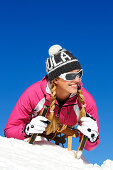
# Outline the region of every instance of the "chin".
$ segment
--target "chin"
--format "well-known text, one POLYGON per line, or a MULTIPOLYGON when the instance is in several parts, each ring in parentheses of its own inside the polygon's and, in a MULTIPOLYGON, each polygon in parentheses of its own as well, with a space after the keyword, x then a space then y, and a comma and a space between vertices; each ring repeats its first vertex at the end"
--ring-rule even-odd
POLYGON ((77 90, 73 90, 72 89, 71 94, 76 94, 77 92, 77 90))

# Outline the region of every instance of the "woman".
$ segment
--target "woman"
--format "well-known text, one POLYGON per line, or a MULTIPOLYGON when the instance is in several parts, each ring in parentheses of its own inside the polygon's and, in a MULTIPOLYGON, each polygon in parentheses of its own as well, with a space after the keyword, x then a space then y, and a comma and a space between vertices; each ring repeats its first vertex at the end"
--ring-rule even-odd
MULTIPOLYGON (((91 150, 97 147, 99 140, 99 128, 97 108, 94 100, 92 96, 82 86, 81 80, 83 72, 82 68, 77 58, 70 52, 64 49, 59 45, 53 45, 49 50, 49 57, 46 62, 46 68, 47 74, 41 81, 37 82, 26 89, 22 95, 19 99, 12 112, 9 118, 5 128, 5 133, 6 137, 11 138, 11 137, 23 140, 31 135, 31 134, 35 133, 42 134, 45 130, 47 135, 51 133, 54 133, 58 130, 59 121, 63 126, 68 125, 73 127, 79 123, 77 128, 80 132, 88 137, 85 147, 86 150, 91 150), (43 109, 46 101, 50 101, 49 111, 46 117, 40 116, 40 113, 43 109), (82 111, 86 110, 88 117, 79 117, 82 111), (48 124, 49 121, 49 126, 48 124)), ((80 137, 81 140, 81 134, 80 137)))

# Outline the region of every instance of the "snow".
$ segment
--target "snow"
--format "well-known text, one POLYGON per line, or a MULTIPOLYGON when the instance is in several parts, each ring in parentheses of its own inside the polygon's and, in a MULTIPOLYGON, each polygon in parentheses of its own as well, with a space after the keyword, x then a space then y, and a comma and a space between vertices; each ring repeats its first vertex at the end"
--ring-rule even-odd
POLYGON ((107 160, 100 166, 96 164, 93 165, 86 160, 82 154, 82 158, 78 160, 79 159, 74 158, 74 155, 75 151, 70 151, 47 141, 38 141, 33 145, 28 143, 28 142, 11 138, 1 137, 0 135, 0 170, 38 170, 36 169, 43 170, 64 170, 62 169, 69 170, 113 170, 113 161, 111 160, 107 160))

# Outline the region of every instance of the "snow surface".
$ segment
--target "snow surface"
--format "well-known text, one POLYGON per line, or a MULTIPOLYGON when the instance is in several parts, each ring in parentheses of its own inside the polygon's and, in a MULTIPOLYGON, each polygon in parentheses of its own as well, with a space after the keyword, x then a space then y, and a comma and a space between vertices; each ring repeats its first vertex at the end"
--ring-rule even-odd
POLYGON ((1 137, 0 135, 0 170, 113 170, 113 161, 111 160, 107 160, 100 166, 96 164, 93 165, 86 160, 82 154, 82 158, 78 160, 79 159, 74 158, 74 155, 75 151, 70 151, 47 141, 43 141, 35 142, 35 144, 34 145, 30 144, 29 143, 24 141, 11 138, 1 137))

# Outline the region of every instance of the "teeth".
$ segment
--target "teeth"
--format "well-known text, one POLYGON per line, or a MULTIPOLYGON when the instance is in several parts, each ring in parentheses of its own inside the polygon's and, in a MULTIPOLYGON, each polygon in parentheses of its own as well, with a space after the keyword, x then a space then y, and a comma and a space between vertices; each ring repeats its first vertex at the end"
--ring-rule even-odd
POLYGON ((77 87, 77 85, 72 85, 73 87, 77 87))

